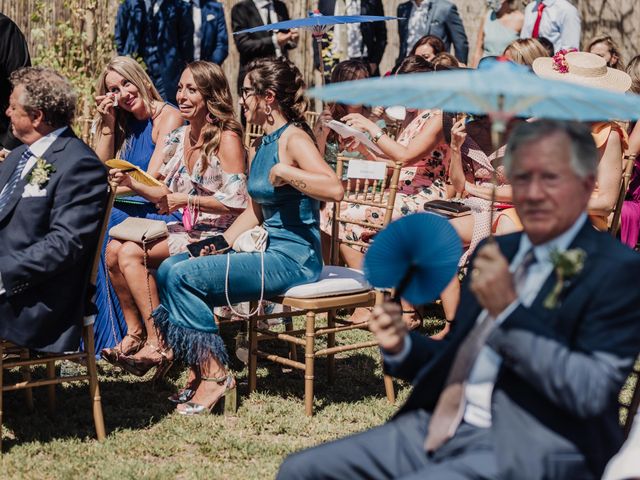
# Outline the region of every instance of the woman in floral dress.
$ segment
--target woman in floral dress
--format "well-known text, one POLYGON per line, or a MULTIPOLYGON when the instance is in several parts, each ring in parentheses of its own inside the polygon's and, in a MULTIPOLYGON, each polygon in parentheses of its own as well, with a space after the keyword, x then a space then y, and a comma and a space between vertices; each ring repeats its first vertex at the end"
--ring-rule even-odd
MULTIPOLYGON (((377 157, 361 146, 356 147, 369 159, 383 161, 393 160, 403 163, 400 175, 398 188, 392 218, 425 211, 425 204, 430 201, 449 197, 446 181, 450 152, 444 137, 442 112, 428 110, 408 111, 405 124, 397 141, 393 140, 375 123, 359 114, 347 114, 342 120, 351 126, 367 133, 384 153, 384 157, 377 157)), ((341 206, 341 216, 358 221, 366 221, 383 224, 383 213, 381 209, 344 202, 341 206)), ((397 74, 434 71, 433 65, 423 57, 412 56, 405 59, 397 74)), ((348 266, 355 268, 361 268, 363 252, 345 244, 341 244, 340 252, 348 266)), ((371 231, 357 225, 349 224, 347 230, 341 229, 339 234, 341 238, 357 241, 367 241, 371 231)), ((419 316, 409 305, 404 307, 404 319, 411 328, 418 328, 421 323, 419 316)), ((323 227, 324 232, 330 231, 330 219, 326 218, 323 227)), ((356 319, 369 312, 356 312, 356 319)))

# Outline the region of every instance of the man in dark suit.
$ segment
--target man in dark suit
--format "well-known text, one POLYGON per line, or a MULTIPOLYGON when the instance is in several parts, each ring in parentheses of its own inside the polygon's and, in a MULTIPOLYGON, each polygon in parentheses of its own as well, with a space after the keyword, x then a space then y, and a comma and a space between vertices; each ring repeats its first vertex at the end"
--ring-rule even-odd
MULTIPOLYGON (((233 35, 240 58, 239 72, 237 82, 237 88, 239 93, 246 73, 246 66, 254 59, 272 56, 287 55, 288 50, 296 47, 300 35, 297 30, 273 32, 268 31, 248 34, 233 35)), ((232 31, 235 32, 263 25, 284 21, 290 19, 286 5, 281 0, 242 0, 233 6, 231 14, 232 31)))
POLYGON ((399 306, 390 304, 375 309, 370 323, 383 351, 387 372, 414 383, 413 392, 397 415, 384 426, 294 455, 282 465, 279 478, 316 479, 324 478, 599 479, 608 459, 621 447, 623 434, 618 422, 617 395, 640 348, 640 289, 636 288, 640 256, 590 225, 585 211, 595 183, 598 153, 586 126, 547 120, 520 125, 511 136, 504 163, 513 188, 513 200, 524 227, 524 232, 500 237, 482 244, 473 260, 468 282, 464 284, 460 305, 450 334, 440 342, 406 331, 399 306))
POLYGON ((7 112, 14 134, 24 145, 14 149, 0 167, 0 337, 21 346, 48 352, 75 351, 79 346, 87 296, 87 285, 108 194, 106 169, 90 148, 75 136, 69 127, 74 115, 77 97, 68 81, 51 69, 36 67, 16 70, 10 77, 13 88, 7 112))
MULTIPOLYGON (((368 64, 372 75, 379 75, 379 66, 385 51, 387 43, 387 33, 386 22, 366 22, 359 24, 335 26, 333 30, 324 36, 323 40, 332 51, 339 42, 340 30, 345 29, 347 45, 339 45, 342 54, 329 65, 322 65, 318 49, 317 42, 313 41, 314 55, 314 68, 324 71, 325 76, 329 76, 333 67, 338 61, 359 59, 368 64), (355 30, 352 35, 351 27, 355 30)), ((384 10, 381 0, 319 0, 318 9, 322 15, 365 15, 384 16, 384 10), (355 8, 354 12, 350 8, 355 8)))
POLYGON ((4 112, 8 106, 8 101, 11 90, 9 79, 11 73, 19 68, 30 65, 30 58, 26 41, 22 33, 14 22, 6 16, 0 13, 0 161, 4 158, 9 151, 18 146, 21 143, 12 135, 8 119, 4 112))
POLYGON ((464 27, 455 4, 448 0, 411 0, 397 5, 397 16, 406 20, 399 20, 398 25, 400 49, 396 63, 398 67, 418 40, 425 35, 433 35, 438 37, 443 41, 448 53, 453 43, 456 58, 463 63, 467 63, 468 53, 468 41, 464 27))

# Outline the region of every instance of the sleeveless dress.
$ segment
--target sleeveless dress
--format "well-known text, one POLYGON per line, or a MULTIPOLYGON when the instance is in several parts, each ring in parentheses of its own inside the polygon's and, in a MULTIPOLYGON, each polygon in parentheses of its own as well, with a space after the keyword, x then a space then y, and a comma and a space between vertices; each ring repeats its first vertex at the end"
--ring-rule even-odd
POLYGON ((490 10, 485 18, 484 27, 483 57, 492 56, 501 56, 508 45, 519 38, 519 33, 512 29, 503 25, 497 17, 495 12, 490 10))
MULTIPOLYGON (((272 167, 279 162, 278 141, 288 124, 263 138, 251 166, 248 184, 250 197, 261 207, 264 227, 269 234, 268 245, 264 255, 264 298, 268 299, 283 293, 294 286, 317 281, 323 268, 319 226, 319 202, 288 185, 273 187, 269 180, 269 173, 272 167)), ((229 362, 226 349, 219 335, 213 312, 214 307, 227 305, 225 289, 227 254, 213 255, 188 260, 186 253, 168 258, 162 263, 157 273, 157 282, 162 304, 152 313, 156 324, 176 356, 193 365, 205 362, 213 356, 223 363, 229 362)), ((229 297, 232 304, 260 299, 261 285, 261 253, 232 252, 230 254, 229 297)))
MULTIPOLYGON (((109 239, 107 234, 104 241, 96 284, 96 297, 97 315, 94 323, 95 351, 99 353, 103 348, 110 348, 119 343, 128 330, 115 292, 108 282, 108 276, 105 266, 105 250, 109 239)), ((131 133, 120 157, 146 171, 155 148, 152 136, 153 123, 151 119, 139 120, 131 117, 127 124, 127 131, 131 133)), ((154 205, 140 196, 118 198, 114 203, 109 220, 107 231, 114 226, 119 224, 129 217, 139 217, 167 221, 181 221, 181 215, 178 211, 168 215, 159 215, 154 205)))

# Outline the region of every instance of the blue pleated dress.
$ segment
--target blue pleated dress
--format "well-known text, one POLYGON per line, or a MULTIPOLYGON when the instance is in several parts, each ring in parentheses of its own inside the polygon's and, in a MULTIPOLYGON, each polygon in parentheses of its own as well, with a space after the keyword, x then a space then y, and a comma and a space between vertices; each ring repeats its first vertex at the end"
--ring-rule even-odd
MULTIPOLYGON (((274 187, 269 180, 270 169, 279 162, 278 141, 288 124, 269 135, 265 135, 252 163, 248 183, 248 190, 253 202, 260 205, 264 221, 263 226, 269 234, 268 245, 264 255, 264 297, 268 299, 283 293, 294 286, 317 281, 323 268, 319 224, 319 202, 290 186, 274 187)), ((226 305, 225 288, 227 254, 222 254, 189 259, 185 253, 168 258, 161 264, 156 277, 162 304, 153 313, 155 321, 176 356, 193 365, 205 362, 213 356, 223 363, 227 363, 228 357, 225 347, 219 335, 212 308, 226 305)), ((261 253, 232 253, 230 257, 229 296, 232 304, 259 299, 261 288, 261 253)))
MULTIPOLYGON (((119 343, 128 330, 115 292, 108 281, 104 256, 106 246, 109 240, 107 235, 102 248, 101 261, 98 271, 96 290, 96 304, 98 312, 94 323, 95 349, 98 355, 103 348, 110 348, 119 343)), ((121 157, 143 170, 147 169, 155 147, 152 137, 153 123, 151 119, 141 120, 131 118, 127 125, 127 130, 131 133, 121 157)), ((107 230, 120 223, 128 217, 138 217, 162 220, 167 222, 174 221, 181 221, 181 215, 178 211, 170 215, 159 215, 154 205, 140 196, 117 198, 111 213, 107 230)))

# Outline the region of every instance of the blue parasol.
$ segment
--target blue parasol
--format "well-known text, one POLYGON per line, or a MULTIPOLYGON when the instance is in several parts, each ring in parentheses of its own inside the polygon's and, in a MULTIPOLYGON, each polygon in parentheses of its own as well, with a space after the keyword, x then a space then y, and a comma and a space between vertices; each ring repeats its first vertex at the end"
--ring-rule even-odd
POLYGON ((402 297, 414 305, 423 305, 436 299, 454 276, 462 251, 461 241, 456 232, 447 219, 436 214, 418 213, 403 217, 391 223, 376 236, 364 259, 364 271, 367 281, 376 288, 396 288, 396 297, 402 297))
POLYGON ((464 112, 477 115, 486 114, 499 120, 516 116, 546 118, 562 120, 593 121, 616 119, 621 120, 634 120, 640 118, 640 96, 633 94, 623 94, 561 81, 540 78, 525 67, 504 61, 488 60, 477 70, 465 69, 403 75, 387 78, 366 79, 329 85, 325 87, 311 89, 307 95, 321 99, 350 104, 374 105, 389 107, 397 105, 422 109, 429 108, 452 112, 464 112))
POLYGON ((320 37, 331 27, 337 24, 343 24, 373 22, 394 20, 398 20, 401 18, 386 16, 370 16, 366 15, 354 16, 327 16, 317 13, 312 13, 310 17, 284 21, 260 26, 235 32, 234 35, 267 31, 281 30, 297 28, 310 30, 315 37, 320 37))

